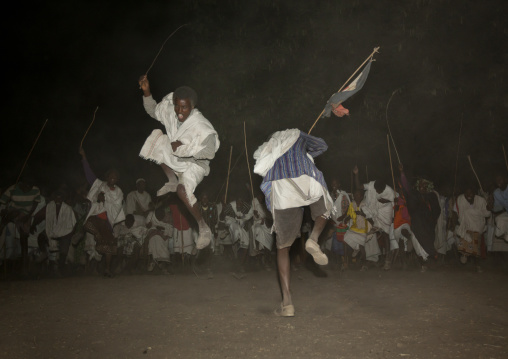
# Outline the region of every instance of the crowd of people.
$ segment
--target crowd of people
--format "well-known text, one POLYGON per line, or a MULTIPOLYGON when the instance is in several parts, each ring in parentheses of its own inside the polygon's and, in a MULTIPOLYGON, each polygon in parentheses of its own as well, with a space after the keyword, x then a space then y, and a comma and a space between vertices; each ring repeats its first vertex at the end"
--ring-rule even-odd
MULTIPOLYGON (((256 191, 253 200, 248 185, 232 187, 228 202, 212 202, 206 188, 198 194, 197 208, 212 234, 212 241, 203 249, 197 249, 199 225, 175 193, 156 198, 147 192, 145 178, 140 178, 135 182, 136 189, 125 196, 118 185, 119 173, 115 170, 108 171, 102 180, 97 178, 87 160, 85 152, 80 150, 86 182, 72 191, 64 186, 45 198, 29 176, 4 190, 0 198, 1 212, 0 262, 7 261, 9 271, 40 271, 59 276, 80 272, 100 274, 109 277, 123 273, 138 273, 142 272, 173 273, 186 265, 197 274, 212 278, 212 269, 220 262, 238 278, 245 276, 245 271, 253 266, 270 270, 277 264, 274 257, 276 233, 272 233, 273 215, 266 205, 263 193, 256 191)), ((387 270, 417 265, 421 271, 427 271, 429 262, 438 262, 451 252, 463 265, 470 261, 476 271, 481 272, 481 261, 492 252, 508 252, 508 177, 500 175, 495 178, 495 187, 489 194, 468 185, 456 194, 439 194, 428 179, 416 178, 410 182, 400 164, 396 190, 381 180, 360 184, 358 167, 353 169, 355 181, 352 193, 346 192, 334 178, 329 191, 334 206, 319 238, 319 245, 331 260, 328 267, 364 271, 374 266, 387 270)), ((291 245, 293 268, 304 261, 303 240, 309 238, 314 225, 306 211, 302 225, 298 228, 296 236, 303 239, 291 245)))
POLYGON ((64 186, 45 198, 30 176, 23 176, 20 181, 4 190, 0 198, 0 258, 6 270, 27 274, 36 269, 59 276, 80 271, 111 277, 123 273, 150 272, 173 273, 177 265, 190 268, 198 276, 213 277, 214 262, 229 260, 234 277, 242 279, 249 265, 254 263, 268 270, 277 267, 283 300, 276 314, 286 316, 295 315, 289 287, 291 266, 311 258, 316 265, 364 271, 374 266, 388 270, 416 263, 422 272, 451 252, 457 254, 462 264, 472 262, 476 271, 481 272, 481 260, 491 252, 508 252, 508 182, 506 174, 497 175, 493 189, 487 193, 472 186, 448 193, 438 193, 429 179, 408 177, 401 163, 391 185, 379 179, 361 185, 358 167, 353 168, 354 184, 348 194, 334 178, 329 190, 323 174, 314 164, 314 158, 328 149, 324 140, 294 129, 275 132, 255 152, 254 172, 263 178, 259 191, 249 186, 233 186, 228 195, 215 194, 218 201, 213 203, 206 188, 196 192, 197 186, 210 171, 209 165, 220 145, 217 132, 197 108, 197 95, 193 89, 184 86, 167 95, 158 103, 153 99, 146 74, 137 81, 143 93, 143 105, 148 115, 161 123, 167 131, 154 130, 144 143, 139 156, 159 164, 168 180, 153 198, 146 190, 146 179, 136 179, 136 189, 125 196, 118 184, 120 173, 112 168, 101 179, 95 174, 83 148, 79 149, 83 167, 83 185, 71 190, 64 186))

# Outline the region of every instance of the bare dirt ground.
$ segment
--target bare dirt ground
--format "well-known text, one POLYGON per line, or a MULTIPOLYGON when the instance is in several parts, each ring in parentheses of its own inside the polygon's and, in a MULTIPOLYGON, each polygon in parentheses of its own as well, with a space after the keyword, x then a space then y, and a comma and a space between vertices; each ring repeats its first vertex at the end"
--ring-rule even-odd
POLYGON ((292 289, 297 315, 293 318, 279 318, 271 314, 281 300, 275 271, 252 271, 242 280, 235 279, 226 268, 216 268, 213 279, 203 281, 192 274, 116 276, 113 280, 90 276, 50 279, 0 282, 0 358, 9 358, 508 358, 507 272, 505 268, 488 268, 481 274, 474 273, 471 268, 460 268, 456 265, 438 268, 422 274, 415 269, 406 271, 394 270, 387 272, 374 268, 366 272, 352 270, 341 272, 326 269, 327 277, 318 277, 304 267, 292 273, 292 289))

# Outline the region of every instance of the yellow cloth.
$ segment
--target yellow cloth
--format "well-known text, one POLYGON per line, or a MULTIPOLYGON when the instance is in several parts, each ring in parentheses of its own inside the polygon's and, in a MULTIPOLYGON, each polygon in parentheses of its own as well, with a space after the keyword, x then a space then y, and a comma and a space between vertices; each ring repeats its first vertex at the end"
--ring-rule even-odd
POLYGON ((368 227, 367 220, 362 216, 358 216, 356 213, 355 206, 353 202, 351 202, 348 209, 347 214, 351 219, 352 220, 352 224, 349 229, 357 233, 367 233, 368 231, 368 227))

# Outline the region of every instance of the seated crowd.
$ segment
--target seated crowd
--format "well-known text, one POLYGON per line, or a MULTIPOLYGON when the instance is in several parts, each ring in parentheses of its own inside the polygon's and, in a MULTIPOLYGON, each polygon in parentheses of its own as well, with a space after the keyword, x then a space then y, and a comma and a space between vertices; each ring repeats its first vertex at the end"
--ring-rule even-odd
MULTIPOLYGON (((97 178, 81 148, 82 162, 87 182, 72 192, 63 186, 46 199, 28 176, 5 190, 0 197, 1 220, 0 229, 0 260, 10 272, 50 273, 57 276, 68 275, 79 271, 111 277, 124 273, 156 272, 165 274, 174 273, 176 268, 189 268, 199 277, 213 278, 212 269, 222 258, 230 262, 233 275, 239 279, 244 278, 246 269, 253 264, 269 270, 274 266, 274 235, 271 230, 273 219, 264 202, 264 194, 237 188, 230 192, 230 201, 211 202, 206 189, 199 196, 201 215, 213 233, 213 240, 207 248, 197 251, 195 244, 198 236, 197 225, 175 194, 154 198, 147 192, 145 179, 139 178, 135 183, 136 189, 125 196, 118 185, 119 173, 115 170, 107 171, 104 180, 97 178)), ((411 184, 400 164, 399 172, 394 181, 396 190, 379 179, 360 185, 358 168, 353 168, 354 184, 351 194, 344 191, 336 179, 331 182, 330 194, 334 201, 334 212, 320 239, 321 246, 331 259, 329 267, 342 269, 355 268, 364 271, 371 267, 381 267, 387 270, 397 267, 405 268, 413 262, 424 273, 431 263, 440 263, 448 253, 454 253, 462 264, 472 262, 476 271, 481 272, 481 260, 491 252, 508 252, 508 181, 505 175, 496 176, 494 189, 489 194, 468 185, 456 193, 439 194, 428 179, 418 178, 411 184)), ((308 220, 301 226, 302 241, 296 241, 292 250, 293 264, 305 262, 304 239, 312 229, 312 221, 308 220)))

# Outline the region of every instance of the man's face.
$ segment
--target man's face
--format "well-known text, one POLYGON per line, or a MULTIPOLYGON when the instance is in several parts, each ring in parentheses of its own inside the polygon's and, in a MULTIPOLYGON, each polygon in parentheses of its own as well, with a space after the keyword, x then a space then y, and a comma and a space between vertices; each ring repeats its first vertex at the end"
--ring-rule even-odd
POLYGON ((145 191, 146 185, 145 181, 139 181, 136 185, 136 187, 138 191, 138 192, 143 193, 145 191))
POLYGON ((193 108, 192 108, 190 99, 183 99, 175 98, 174 105, 174 110, 176 114, 179 121, 183 122, 187 119, 191 112, 193 108))
POLYGON ((504 178, 502 177, 504 176, 497 176, 496 179, 496 186, 497 184, 498 188, 503 189, 506 187, 506 182, 504 178))
POLYGON ((204 194, 201 198, 201 201, 202 205, 206 205, 205 206, 207 205, 209 200, 208 199, 208 195, 204 194))
POLYGON ((113 171, 108 175, 107 179, 107 183, 110 188, 113 188, 117 183, 119 179, 119 174, 114 171, 113 171))
POLYGON ((332 182, 331 187, 332 187, 332 191, 336 191, 340 189, 340 185, 338 181, 335 178, 332 182))
POLYGON ((464 194, 465 197, 468 202, 472 204, 474 201, 474 194, 473 190, 469 189, 467 189, 464 194))
POLYGON ((63 196, 59 194, 55 196, 54 201, 57 206, 60 206, 62 204, 63 200, 63 196))

